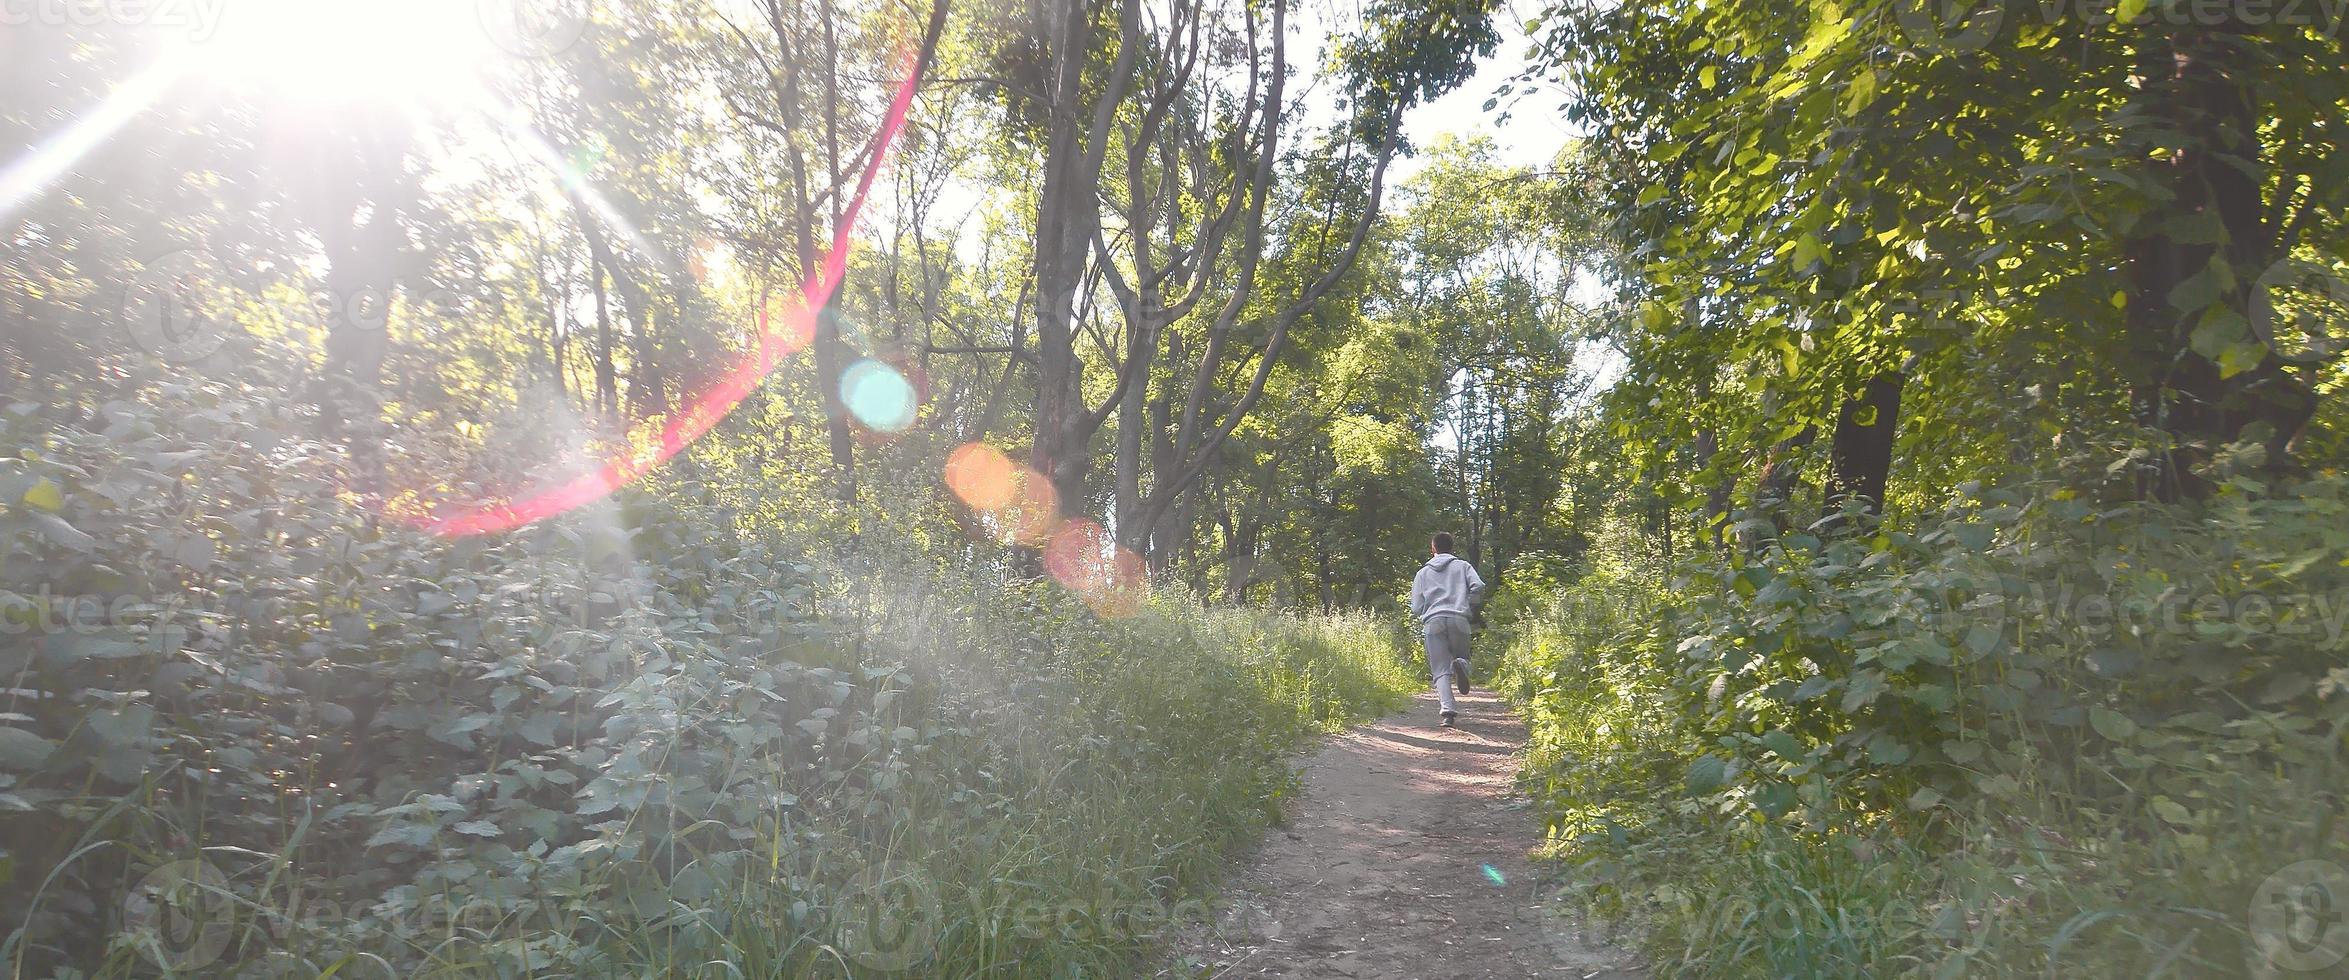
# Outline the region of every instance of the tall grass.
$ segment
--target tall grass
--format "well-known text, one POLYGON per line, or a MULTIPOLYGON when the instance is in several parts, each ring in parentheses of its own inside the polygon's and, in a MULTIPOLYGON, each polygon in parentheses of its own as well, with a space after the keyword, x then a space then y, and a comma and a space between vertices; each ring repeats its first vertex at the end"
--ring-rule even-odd
POLYGON ((1403 667, 1392 629, 1362 614, 1301 618, 1165 604, 1130 622, 1084 624, 1091 641, 1035 702, 1003 704, 932 763, 940 768, 983 767, 999 797, 994 806, 978 807, 943 783, 899 801, 891 834, 848 860, 848 867, 869 871, 876 859, 927 894, 847 896, 850 905, 817 916, 803 906, 808 893, 787 878, 760 868, 731 879, 716 902, 697 909, 710 923, 688 938, 648 929, 623 938, 611 952, 622 972, 666 975, 882 976, 875 957, 837 948, 839 924, 878 915, 884 928, 902 924, 912 949, 878 965, 934 977, 1129 977, 1162 928, 1204 914, 1198 901, 1228 851, 1279 820, 1282 801, 1295 786, 1287 760, 1303 738, 1395 707, 1415 680, 1403 667), (827 920, 832 926, 779 943, 776 922, 827 920))
MULTIPOLYGON (((913 677, 874 728, 910 743, 900 760, 854 759, 818 775, 787 805, 761 800, 753 820, 696 827, 605 828, 608 840, 666 843, 622 850, 523 902, 495 902, 476 891, 404 888, 361 915, 337 915, 305 881, 304 842, 296 836, 277 855, 240 856, 232 846, 212 855, 224 868, 248 868, 226 887, 175 907, 207 907, 234 932, 219 962, 195 963, 198 976, 240 959, 283 975, 518 976, 532 974, 729 977, 1057 977, 1130 975, 1167 928, 1212 915, 1201 901, 1223 856, 1276 821, 1294 782, 1286 758, 1307 736, 1393 709, 1414 684, 1392 626, 1362 614, 1299 618, 1160 601, 1128 621, 1097 621, 1036 585, 1033 596, 1007 609, 933 618, 920 633, 867 636, 861 667, 884 678, 913 677), (875 781, 894 771, 896 792, 875 792, 875 781)), ((144 975, 188 946, 188 938, 145 934, 171 924, 126 922, 93 975, 144 975)), ((465 878, 468 855, 442 852, 447 872, 465 878)), ((160 816, 134 794, 125 817, 160 816)), ((183 853, 206 853, 198 827, 183 853)), ((11 950, 38 963, 40 948, 11 950)))
MULTIPOLYGON (((1294 781, 1286 759, 1308 736, 1393 708, 1414 684, 1400 631, 1367 615, 1300 617, 1207 608, 1165 595, 1128 618, 1102 618, 1060 587, 1019 576, 1005 552, 934 536, 936 513, 868 523, 766 507, 761 473, 630 490, 619 503, 493 538, 447 540, 377 519, 336 495, 332 447, 270 438, 297 424, 271 400, 198 389, 195 404, 101 432, 0 416, 0 437, 41 450, 0 460, 0 482, 34 488, 41 506, 2 508, 0 673, 9 676, 0 755, 0 970, 19 976, 275 975, 300 976, 1076 977, 1128 975, 1175 914, 1196 920, 1212 872, 1231 847, 1277 820, 1294 781), (201 456, 207 464, 168 493, 117 493, 148 478, 146 460, 201 456), (83 628, 58 628, 59 597, 94 596, 105 614, 83 628)), ((901 499, 937 496, 909 478, 901 499)))

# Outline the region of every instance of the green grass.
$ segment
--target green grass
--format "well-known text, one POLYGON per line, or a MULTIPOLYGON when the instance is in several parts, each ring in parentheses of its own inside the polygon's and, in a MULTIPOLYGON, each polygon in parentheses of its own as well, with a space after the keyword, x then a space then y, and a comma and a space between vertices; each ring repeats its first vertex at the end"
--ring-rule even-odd
MULTIPOLYGON (((267 856, 215 848, 206 859, 229 871, 229 886, 216 894, 234 933, 221 959, 192 974, 240 961, 291 976, 516 976, 534 974, 720 977, 1111 977, 1132 975, 1174 919, 1201 922, 1222 859, 1276 821, 1294 780, 1287 758, 1309 737, 1398 707, 1415 681, 1394 628, 1369 616, 1293 617, 1158 602, 1131 620, 1096 620, 1046 591, 1010 608, 935 603, 925 610, 871 608, 859 686, 896 693, 860 731, 887 731, 902 751, 814 763, 800 757, 748 759, 776 770, 752 785, 797 785, 797 798, 689 822, 649 806, 598 835, 617 849, 592 862, 570 848, 521 857, 513 870, 478 850, 442 850, 384 905, 315 898, 333 887, 298 834, 267 856), (503 893, 482 883, 494 876, 533 882, 526 893, 503 893)), ((154 962, 139 949, 153 934, 126 928, 91 967, 97 976, 148 975, 154 962)), ((168 818, 168 803, 135 794, 91 830, 93 842, 168 818)), ((9 950, 29 966, 56 950, 34 942, 9 950)), ((173 856, 149 852, 126 863, 141 869, 173 856)), ((200 832, 195 832, 182 854, 207 854, 200 832)))

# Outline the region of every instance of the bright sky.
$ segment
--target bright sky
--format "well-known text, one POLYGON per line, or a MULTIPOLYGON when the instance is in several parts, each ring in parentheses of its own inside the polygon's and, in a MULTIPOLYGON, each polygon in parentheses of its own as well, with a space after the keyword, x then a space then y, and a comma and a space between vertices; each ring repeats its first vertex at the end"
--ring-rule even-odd
MULTIPOLYGON (((1501 164, 1540 168, 1550 163, 1572 135, 1557 106, 1563 99, 1559 87, 1547 83, 1531 96, 1521 91, 1503 99, 1491 112, 1482 106, 1526 66, 1529 41, 1523 30, 1522 1, 1506 4, 1498 16, 1502 39, 1491 57, 1482 60, 1475 76, 1446 96, 1408 112, 1405 117, 1405 133, 1417 146, 1430 146, 1443 134, 1464 137, 1481 134, 1494 140, 1501 164), (1498 119, 1504 113, 1511 115, 1505 124, 1498 119)), ((1419 161, 1405 158, 1394 165, 1396 177, 1406 177, 1420 169, 1419 161)))

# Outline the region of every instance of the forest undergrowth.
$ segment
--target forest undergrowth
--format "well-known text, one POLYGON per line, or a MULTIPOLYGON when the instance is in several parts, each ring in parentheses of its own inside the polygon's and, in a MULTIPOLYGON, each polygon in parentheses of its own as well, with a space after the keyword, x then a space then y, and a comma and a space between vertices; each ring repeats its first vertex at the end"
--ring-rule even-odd
POLYGON ((1307 617, 1218 608, 1163 594, 1129 617, 1100 617, 1060 586, 1027 578, 994 547, 775 518, 753 475, 682 477, 510 535, 442 538, 366 508, 348 490, 341 461, 284 402, 230 385, 181 383, 147 403, 112 402, 90 419, 61 421, 29 402, 8 407, 0 466, 4 699, 0 741, 0 887, 11 894, 5 954, 12 975, 527 976, 1105 976, 1125 973, 1165 929, 1215 919, 1203 889, 1225 851, 1278 819, 1293 778, 1283 759, 1306 737, 1391 708, 1411 682, 1394 624, 1362 615, 1307 617))
POLYGON ((2322 910, 2295 906, 2349 860, 2340 814, 2345 723, 2343 625, 2349 618, 2349 481, 2330 471, 2277 487, 2240 476, 2206 504, 2107 503, 2055 481, 1964 490, 1939 511, 1840 534, 1815 529, 1667 563, 1605 563, 1513 629, 1500 687, 1523 703, 1534 731, 1528 772, 1581 905, 1640 926, 1659 972, 1676 976, 2129 976, 2286 975, 2321 964, 2322 910))

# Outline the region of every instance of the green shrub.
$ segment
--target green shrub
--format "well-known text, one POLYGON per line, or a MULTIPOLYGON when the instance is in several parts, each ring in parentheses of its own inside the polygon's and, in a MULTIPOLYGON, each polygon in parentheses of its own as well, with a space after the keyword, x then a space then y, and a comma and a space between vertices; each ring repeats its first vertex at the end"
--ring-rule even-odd
POLYGON ((2241 973, 2258 960, 2248 916, 2263 879, 2303 858, 2347 862, 2341 825, 2349 608, 2349 481, 2328 472, 2278 492, 2241 480, 2208 506, 2097 505, 2058 485, 1976 490, 1908 531, 1888 527, 1859 536, 1788 535, 1760 552, 1659 568, 1603 570, 1566 591, 1556 609, 1517 627, 1503 684, 1526 704, 1534 731, 1530 783, 1550 812, 1561 855, 1584 864, 1585 900, 1651 921, 1651 949, 1673 974, 1725 976, 2241 973))
POLYGON ((923 920, 916 964, 933 975, 1056 976, 1122 973, 1153 930, 1114 911, 1168 905, 1202 885, 1228 846, 1260 830, 1293 780, 1282 758, 1305 736, 1390 707, 1410 685, 1396 633, 1360 615, 1305 619, 1202 609, 1164 598, 1128 620, 1102 620, 1060 590, 1008 574, 1001 559, 872 526, 855 549, 818 549, 833 534, 783 530, 745 505, 756 475, 667 483, 507 535, 449 539, 410 529, 359 501, 330 445, 285 436, 315 428, 301 413, 225 385, 182 384, 146 404, 111 403, 93 425, 54 421, 22 404, 0 422, 0 527, 0 674, 0 888, 17 897, 0 914, 12 974, 215 972, 234 966, 290 975, 859 975, 902 964, 859 943, 858 918, 904 874, 938 902, 923 920), (184 905, 223 913, 218 932, 180 930, 159 914, 184 905))

